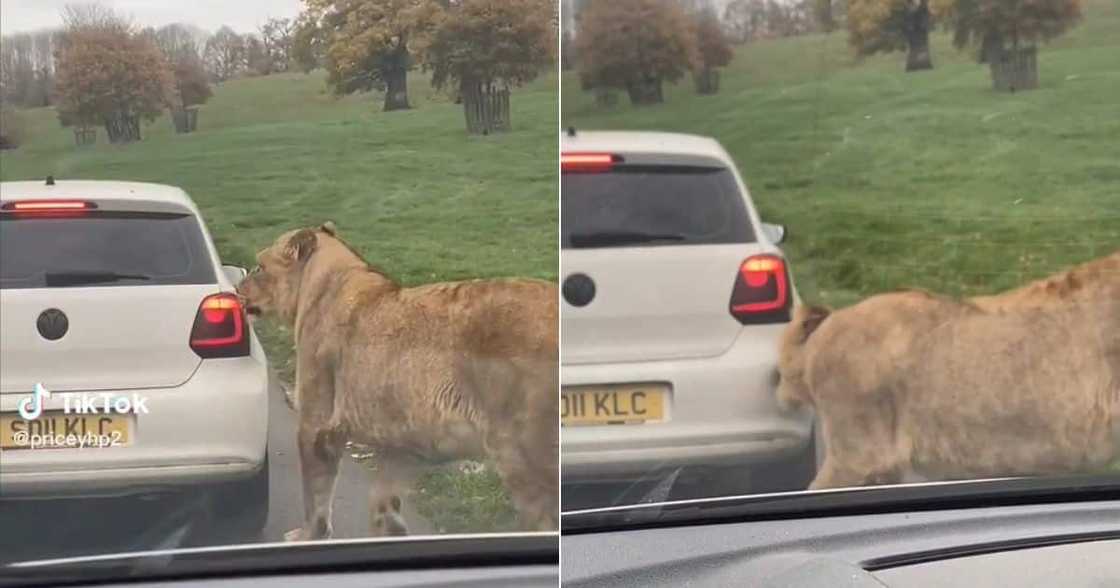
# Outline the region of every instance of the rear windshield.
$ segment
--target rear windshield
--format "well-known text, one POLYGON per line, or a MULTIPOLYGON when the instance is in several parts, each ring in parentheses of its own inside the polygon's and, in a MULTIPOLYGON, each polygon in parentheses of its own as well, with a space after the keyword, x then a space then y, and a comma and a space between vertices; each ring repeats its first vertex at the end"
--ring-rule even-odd
POLYGON ((32 217, 0 214, 0 288, 9 289, 25 288, 200 284, 217 283, 200 227, 193 215, 95 212, 81 217, 65 218, 32 217))
POLYGON ((747 243, 755 239, 742 197, 732 174, 726 168, 682 166, 628 166, 618 166, 609 173, 566 173, 562 175, 561 198, 562 248, 572 248, 747 243))

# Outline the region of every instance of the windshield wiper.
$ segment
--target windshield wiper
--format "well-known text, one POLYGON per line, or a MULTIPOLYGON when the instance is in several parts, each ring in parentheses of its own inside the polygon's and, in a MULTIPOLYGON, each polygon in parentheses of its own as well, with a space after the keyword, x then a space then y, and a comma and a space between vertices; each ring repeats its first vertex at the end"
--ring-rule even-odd
POLYGON ((61 287, 86 284, 107 283, 128 280, 150 280, 151 276, 140 274, 128 274, 109 271, 97 271, 79 270, 72 271, 47 272, 45 276, 46 286, 51 287, 61 287))
POLYGON ((570 241, 573 247, 611 246, 633 244, 647 243, 659 241, 683 241, 686 237, 680 234, 668 233, 652 233, 625 231, 603 231, 601 232, 577 233, 570 235, 570 241))

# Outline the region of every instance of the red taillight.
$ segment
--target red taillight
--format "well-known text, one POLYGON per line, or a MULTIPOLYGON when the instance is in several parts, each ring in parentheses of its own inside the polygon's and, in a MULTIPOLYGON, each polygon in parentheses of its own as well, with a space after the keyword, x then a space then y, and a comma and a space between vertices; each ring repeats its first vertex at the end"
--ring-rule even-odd
POLYGON ((249 339, 244 312, 241 303, 234 294, 222 293, 206 297, 202 302, 196 315, 190 338, 190 346, 200 357, 208 358, 245 356, 249 354, 249 339))
POLYGON ((562 153, 561 158, 561 171, 567 173, 598 173, 610 171, 617 162, 621 161, 620 157, 607 153, 562 153))
POLYGON ((743 324, 752 324, 788 322, 790 318, 790 289, 788 273, 784 259, 773 254, 763 254, 750 257, 743 261, 737 273, 730 303, 730 313, 743 324))
POLYGON ((93 202, 74 200, 26 200, 8 202, 0 206, 0 210, 7 212, 43 214, 74 214, 92 210, 98 208, 93 202))

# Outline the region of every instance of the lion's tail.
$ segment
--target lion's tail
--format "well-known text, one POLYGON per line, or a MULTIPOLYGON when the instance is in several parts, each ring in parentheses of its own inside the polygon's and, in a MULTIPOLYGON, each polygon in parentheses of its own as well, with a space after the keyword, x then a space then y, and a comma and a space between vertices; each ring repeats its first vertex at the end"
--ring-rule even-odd
POLYGON ((831 310, 825 307, 815 306, 797 306, 791 321, 784 331, 781 342, 781 363, 780 368, 781 378, 777 391, 777 399, 780 409, 787 411, 792 411, 804 406, 812 404, 812 395, 805 374, 807 367, 806 347, 810 337, 831 314, 831 310))

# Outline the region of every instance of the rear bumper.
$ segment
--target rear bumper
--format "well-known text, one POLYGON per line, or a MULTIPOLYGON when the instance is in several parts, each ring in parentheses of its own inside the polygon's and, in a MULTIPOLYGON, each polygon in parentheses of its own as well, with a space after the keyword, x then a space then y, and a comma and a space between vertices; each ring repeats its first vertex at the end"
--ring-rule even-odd
POLYGON ((784 414, 775 401, 777 338, 784 324, 745 328, 733 346, 719 357, 695 359, 611 364, 565 365, 561 373, 563 386, 658 381, 671 383, 667 422, 652 424, 569 427, 562 428, 562 477, 568 481, 636 478, 659 470, 681 467, 742 465, 778 461, 796 454, 810 445, 812 418, 806 414, 784 414))
MULTIPOLYGON (((268 428, 268 370, 263 360, 251 357, 205 360, 188 382, 178 387, 127 391, 147 398, 148 414, 137 414, 131 445, 121 447, 49 449, 0 449, 0 499, 115 496, 161 492, 203 483, 232 481, 250 476, 261 468, 265 459, 268 428)), ((15 413, 22 394, 0 395, 0 411, 15 413)), ((47 410, 63 408, 53 397, 46 405, 47 410)))

